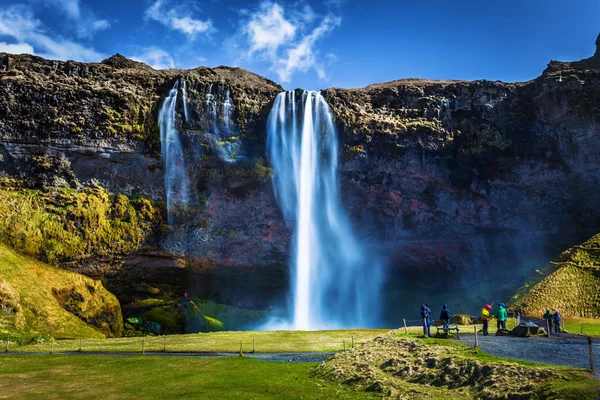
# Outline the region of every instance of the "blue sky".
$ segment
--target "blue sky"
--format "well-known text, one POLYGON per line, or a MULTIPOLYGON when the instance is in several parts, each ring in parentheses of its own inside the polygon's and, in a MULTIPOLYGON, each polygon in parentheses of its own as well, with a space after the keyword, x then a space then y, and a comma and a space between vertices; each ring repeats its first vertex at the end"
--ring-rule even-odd
POLYGON ((251 1, 231 0, 0 0, 0 52, 31 53, 53 59, 85 61, 99 61, 117 52, 159 68, 192 68, 202 65, 212 67, 220 65, 239 66, 268 77, 288 88, 360 87, 373 83, 411 77, 442 79, 488 79, 510 81, 524 81, 538 76, 550 60, 576 60, 593 55, 595 38, 600 32, 600 0, 573 0, 569 2, 553 0, 477 0, 378 0, 362 1, 340 0, 251 1))

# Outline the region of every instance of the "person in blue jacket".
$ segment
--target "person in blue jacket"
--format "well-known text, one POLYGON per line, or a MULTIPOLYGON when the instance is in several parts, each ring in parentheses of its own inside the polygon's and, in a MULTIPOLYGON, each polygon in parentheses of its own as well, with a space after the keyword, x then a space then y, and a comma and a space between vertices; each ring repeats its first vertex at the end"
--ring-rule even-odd
POLYGON ((430 329, 431 323, 430 317, 431 313, 431 311, 427 305, 428 304, 425 304, 421 305, 421 318, 423 322, 423 334, 429 337, 431 337, 430 329))
POLYGON ((560 314, 558 309, 554 311, 553 318, 554 323, 555 333, 560 333, 561 331, 562 316, 560 314))

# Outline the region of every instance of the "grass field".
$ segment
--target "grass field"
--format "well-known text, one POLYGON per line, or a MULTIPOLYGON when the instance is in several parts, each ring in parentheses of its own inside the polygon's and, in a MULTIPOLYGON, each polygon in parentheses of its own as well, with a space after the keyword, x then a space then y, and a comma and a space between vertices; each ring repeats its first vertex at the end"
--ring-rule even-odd
POLYGON ((238 357, 231 359, 205 359, 182 357, 103 356, 81 355, 0 355, 0 399, 102 399, 106 400, 139 398, 146 399, 277 399, 283 396, 287 399, 317 398, 324 399, 362 399, 375 397, 339 386, 312 379, 308 376, 315 364, 309 363, 280 363, 260 361, 238 357))
MULTIPOLYGON (((250 352, 255 339, 255 352, 273 352, 336 351, 343 350, 344 340, 350 349, 353 336, 356 345, 368 339, 389 331, 389 329, 371 330, 352 330, 312 331, 248 331, 220 332, 178 335, 106 339, 86 339, 81 342, 83 351, 141 352, 143 339, 145 352, 163 351, 166 342, 166 351, 171 352, 239 352, 241 341, 244 352, 250 352)), ((53 348, 54 352, 75 351, 79 349, 79 339, 55 341, 53 348)), ((48 352, 51 346, 49 342, 43 343, 9 347, 13 351, 40 352, 48 352)))
POLYGON ((578 319, 564 318, 564 327, 568 333, 578 334, 582 333, 584 335, 589 336, 600 337, 600 319, 578 319))
MULTIPOLYGON (((254 346, 255 352, 327 352, 344 350, 344 340, 347 348, 351 348, 353 338, 356 345, 364 341, 386 332, 391 329, 357 329, 355 330, 302 331, 238 331, 159 336, 136 337, 107 339, 83 339, 81 343, 83 352, 141 352, 143 343, 145 352, 157 352, 165 350, 169 352, 239 352, 241 342, 243 352, 251 352, 254 346)), ((55 352, 71 352, 79 350, 80 343, 79 339, 55 340, 53 345, 48 341, 20 346, 13 344, 8 348, 12 351, 23 352, 50 352, 51 348, 55 352)), ((474 327, 481 330, 481 325, 459 325, 460 334, 473 334, 474 327)), ((422 335, 422 326, 410 326, 406 328, 409 335, 422 335)), ((510 318, 507 322, 507 329, 513 329, 514 321, 510 318)), ((490 324, 490 334, 497 332, 493 320, 490 324)), ((430 333, 435 334, 436 330, 433 326, 430 333)), ((405 333, 404 326, 398 332, 405 333)))

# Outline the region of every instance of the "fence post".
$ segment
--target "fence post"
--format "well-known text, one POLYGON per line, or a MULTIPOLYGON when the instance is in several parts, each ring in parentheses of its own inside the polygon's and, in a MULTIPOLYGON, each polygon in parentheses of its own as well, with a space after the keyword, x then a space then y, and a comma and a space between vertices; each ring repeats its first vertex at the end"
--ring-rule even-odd
POLYGON ((7 338, 6 343, 6 347, 5 352, 7 352, 8 354, 9 350, 9 341, 7 338))
POLYGON ((581 336, 583 334, 584 326, 582 323, 580 334, 581 336))
POLYGON ((240 356, 243 355, 243 343, 241 340, 240 344, 240 348, 239 352, 240 356))
POLYGON ((593 355, 592 340, 591 336, 588 336, 587 341, 588 339, 588 344, 590 363, 590 367, 592 374, 595 374, 594 361, 593 355))
POLYGON ((141 354, 144 355, 145 353, 145 341, 146 340, 142 339, 142 347, 141 354))
POLYGON ((163 352, 166 352, 167 336, 165 335, 163 339, 163 352))
POLYGON ((354 348, 354 337, 352 334, 352 340, 351 338, 352 342, 351 347, 354 348))
POLYGON ((477 327, 478 326, 474 325, 474 331, 475 337, 474 348, 478 348, 478 338, 477 327))
POLYGON ((79 347, 78 351, 81 352, 82 352, 82 339, 81 337, 79 343, 79 347))
POLYGON ((404 326, 405 332, 405 334, 408 334, 407 326, 406 321, 406 319, 403 319, 404 326))
POLYGON ((252 351, 252 353, 255 353, 255 338, 253 338, 252 351))
POLYGON ((551 334, 550 328, 550 324, 548 319, 546 319, 547 330, 547 334, 549 338, 551 334))
POLYGON ((52 339, 51 342, 50 354, 53 354, 53 350, 54 342, 52 339))
POLYGON ((343 342, 343 346, 345 352, 346 350, 346 343, 344 338, 343 342))

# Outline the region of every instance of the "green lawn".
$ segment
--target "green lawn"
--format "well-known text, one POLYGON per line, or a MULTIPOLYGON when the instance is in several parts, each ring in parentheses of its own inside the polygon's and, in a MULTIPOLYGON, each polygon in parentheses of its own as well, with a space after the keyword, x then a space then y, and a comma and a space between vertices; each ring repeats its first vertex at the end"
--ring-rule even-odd
POLYGON ((578 319, 564 318, 564 327, 568 333, 578 334, 583 333, 583 335, 590 336, 600 337, 600 319, 578 319))
POLYGON ((374 397, 350 389, 310 378, 309 373, 316 364, 266 362, 239 357, 230 359, 205 359, 188 357, 96 356, 90 355, 2 355, 0 359, 0 399, 61 399, 171 399, 277 399, 283 396, 287 399, 361 399, 374 397))
MULTIPOLYGON (((251 352, 255 340, 255 352, 290 352, 313 351, 336 351, 343 350, 344 340, 350 349, 353 336, 356 345, 368 339, 389 331, 389 329, 370 330, 358 329, 352 330, 318 331, 243 331, 206 333, 179 335, 159 336, 107 339, 82 339, 82 351, 102 351, 141 352, 143 339, 145 352, 162 351, 166 342, 166 351, 171 352, 239 352, 241 341, 244 352, 251 352)), ((49 342, 20 346, 14 345, 9 348, 14 351, 43 352, 50 351, 51 346, 49 342)), ((56 341, 53 346, 54 352, 71 351, 77 351, 79 347, 79 339, 56 341)))

